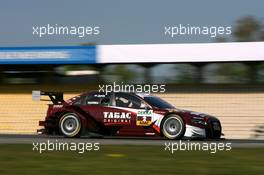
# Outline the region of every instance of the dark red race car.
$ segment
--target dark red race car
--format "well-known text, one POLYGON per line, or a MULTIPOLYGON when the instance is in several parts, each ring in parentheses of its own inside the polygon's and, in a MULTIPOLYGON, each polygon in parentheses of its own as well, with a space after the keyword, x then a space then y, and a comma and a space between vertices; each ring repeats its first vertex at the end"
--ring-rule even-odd
POLYGON ((158 97, 152 95, 121 92, 114 92, 106 94, 103 92, 93 91, 76 96, 66 101, 63 100, 63 93, 59 92, 51 92, 33 91, 32 94, 33 99, 40 99, 41 96, 48 96, 53 103, 48 105, 47 115, 44 121, 40 121, 39 125, 45 127, 37 132, 50 135, 63 135, 67 137, 79 137, 85 135, 116 136, 163 136, 169 139, 180 139, 184 137, 191 138, 220 138, 222 129, 220 121, 216 118, 206 114, 179 109, 158 97))

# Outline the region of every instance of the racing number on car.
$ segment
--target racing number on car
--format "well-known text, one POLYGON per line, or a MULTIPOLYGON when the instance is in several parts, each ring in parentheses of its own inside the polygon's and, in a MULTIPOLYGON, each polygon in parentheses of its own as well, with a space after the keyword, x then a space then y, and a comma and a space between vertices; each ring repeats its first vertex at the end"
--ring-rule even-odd
POLYGON ((139 126, 147 126, 151 125, 152 121, 152 117, 153 111, 151 110, 140 110, 137 112, 136 125, 139 126))

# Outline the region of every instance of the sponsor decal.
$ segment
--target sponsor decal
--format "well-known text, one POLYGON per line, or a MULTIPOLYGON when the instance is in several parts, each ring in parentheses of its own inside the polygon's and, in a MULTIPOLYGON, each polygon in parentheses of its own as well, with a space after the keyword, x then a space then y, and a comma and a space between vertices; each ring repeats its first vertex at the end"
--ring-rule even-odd
POLYGON ((138 116, 137 119, 136 124, 139 126, 147 126, 151 125, 152 121, 151 123, 151 116, 147 117, 148 116, 138 116))
POLYGON ((99 102, 95 101, 88 101, 87 104, 91 104, 96 105, 94 104, 99 104, 99 102))
POLYGON ((137 115, 140 116, 151 116, 152 114, 152 110, 141 110, 139 111, 138 111, 137 115))
POLYGON ((53 105, 53 108, 59 108, 63 107, 63 105, 53 105))
POLYGON ((103 98, 107 96, 104 94, 95 94, 94 97, 96 97, 103 98))
POLYGON ((125 124, 130 123, 131 115, 131 113, 127 112, 129 113, 123 112, 104 112, 104 123, 108 123, 121 124, 125 124))

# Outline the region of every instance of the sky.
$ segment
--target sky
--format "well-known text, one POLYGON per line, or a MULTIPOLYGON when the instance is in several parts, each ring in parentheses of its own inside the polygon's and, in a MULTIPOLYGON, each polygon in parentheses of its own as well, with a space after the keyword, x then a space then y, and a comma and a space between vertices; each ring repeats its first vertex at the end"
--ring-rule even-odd
POLYGON ((67 45, 79 45, 80 43, 93 42, 100 44, 141 44, 164 43, 194 43, 213 42, 216 40, 207 36, 184 36, 172 38, 164 36, 164 26, 171 26, 179 24, 204 25, 215 26, 224 25, 229 25, 233 26, 236 20, 244 16, 250 15, 262 20, 264 16, 263 10, 264 4, 263 0, 246 1, 236 0, 223 0, 219 1, 205 0, 201 1, 193 0, 186 0, 182 1, 174 0, 92 0, 76 0, 72 1, 62 0, 4 0, 0 2, 0 47, 15 46, 35 46, 58 45, 62 46, 67 45), (73 26, 100 26, 100 35, 81 38, 74 36, 52 36, 40 38, 32 34, 32 26, 42 26, 47 24, 73 26))

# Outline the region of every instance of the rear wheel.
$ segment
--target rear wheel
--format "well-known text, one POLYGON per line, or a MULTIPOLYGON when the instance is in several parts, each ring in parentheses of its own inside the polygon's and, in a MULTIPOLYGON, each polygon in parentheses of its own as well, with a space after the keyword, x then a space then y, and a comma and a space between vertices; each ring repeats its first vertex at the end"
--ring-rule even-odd
POLYGON ((68 113, 64 115, 63 115, 60 120, 59 123, 59 128, 62 134, 66 137, 78 137, 80 136, 81 126, 81 122, 78 116, 74 113, 68 113))
POLYGON ((162 134, 167 138, 170 139, 180 139, 184 136, 185 130, 185 126, 184 122, 180 116, 174 114, 170 114, 172 115, 168 115, 162 122, 161 127, 162 134))

